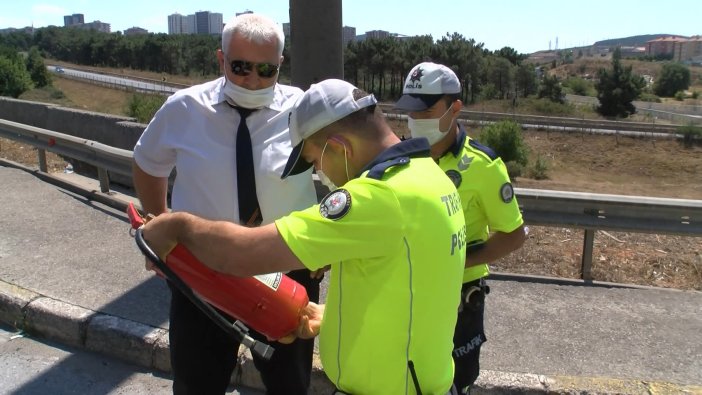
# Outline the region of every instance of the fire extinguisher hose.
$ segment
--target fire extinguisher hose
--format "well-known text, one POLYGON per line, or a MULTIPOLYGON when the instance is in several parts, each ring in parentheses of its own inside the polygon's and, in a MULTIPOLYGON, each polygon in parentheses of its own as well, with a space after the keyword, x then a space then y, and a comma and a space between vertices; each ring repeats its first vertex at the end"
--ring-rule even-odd
POLYGON ((135 240, 137 245, 142 252, 162 273, 171 283, 197 307, 223 330, 249 349, 258 356, 267 360, 271 357, 274 350, 272 346, 256 340, 249 336, 249 329, 243 323, 238 320, 231 323, 210 305, 198 297, 193 291, 147 244, 143 236, 143 228, 138 228, 134 235, 135 240))

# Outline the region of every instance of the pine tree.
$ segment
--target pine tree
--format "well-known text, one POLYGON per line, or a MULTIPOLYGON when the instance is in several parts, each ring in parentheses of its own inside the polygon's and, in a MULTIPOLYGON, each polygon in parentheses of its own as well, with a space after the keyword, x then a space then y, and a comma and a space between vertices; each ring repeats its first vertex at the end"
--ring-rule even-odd
POLYGON ((546 98, 556 103, 565 103, 565 96, 562 91, 562 87, 556 75, 550 76, 546 75, 543 80, 539 89, 538 96, 539 99, 546 98))
POLYGON ((623 67, 621 63, 621 53, 618 47, 613 54, 611 70, 601 69, 597 72, 598 81, 595 85, 600 105, 597 108, 597 112, 603 116, 612 117, 621 117, 625 118, 637 111, 632 103, 640 94, 645 84, 643 77, 632 74, 632 67, 623 67))

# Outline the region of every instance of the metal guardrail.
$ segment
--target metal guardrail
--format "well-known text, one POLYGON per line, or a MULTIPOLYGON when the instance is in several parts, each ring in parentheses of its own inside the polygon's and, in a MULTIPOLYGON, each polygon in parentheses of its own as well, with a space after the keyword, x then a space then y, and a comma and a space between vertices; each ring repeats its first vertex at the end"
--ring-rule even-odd
POLYGON ((581 261, 581 277, 586 280, 591 280, 592 255, 596 230, 605 230, 625 232, 680 235, 687 236, 702 236, 702 200, 677 199, 572 192, 514 188, 526 224, 584 229, 583 251, 581 261))
MULTIPOLYGON (((154 91, 172 94, 176 90, 182 89, 192 86, 187 84, 177 83, 163 79, 157 79, 142 77, 133 74, 115 73, 106 71, 99 68, 96 69, 77 67, 74 64, 66 69, 83 73, 87 75, 96 75, 143 82, 147 83, 151 86, 160 86, 161 88, 154 91), (165 89, 168 88, 175 88, 173 89, 165 89)), ((49 71, 56 72, 55 68, 64 66, 50 64, 46 66, 49 71)), ((70 74, 62 73, 58 76, 65 77, 70 77, 70 74)), ((89 79, 86 75, 81 79, 89 79)))
POLYGON ((0 137, 7 138, 34 146, 38 148, 38 162, 40 171, 47 172, 46 151, 79 160, 97 167, 101 190, 104 194, 109 192, 109 177, 108 172, 112 172, 130 177, 132 173, 132 151, 117 148, 93 141, 28 125, 0 119, 0 137))
MULTIPOLYGON (((646 110, 650 110, 670 112, 682 115, 702 116, 702 105, 698 104, 691 104, 673 103, 669 102, 665 103, 652 102, 648 101, 635 100, 631 103, 636 107, 637 111, 646 110)), ((566 101, 583 104, 598 105, 600 101, 595 97, 570 94, 566 94, 566 101)))
MULTIPOLYGON (((692 236, 702 236, 702 200, 675 199, 573 192, 515 188, 515 192, 526 223, 532 225, 584 229, 584 239, 582 261, 582 279, 591 280, 592 255, 595 231, 599 230, 692 236)), ((39 169, 43 172, 47 172, 45 150, 89 163, 99 169, 101 192, 109 193, 109 171, 131 177, 132 151, 119 149, 89 140, 0 119, 0 136, 32 145, 38 148, 39 169)))
MULTIPOLYGON (((543 126, 552 128, 571 129, 581 130, 585 132, 600 130, 604 130, 624 132, 630 132, 649 133, 659 135, 668 135, 675 138, 679 125, 601 120, 530 115, 466 110, 462 110, 459 119, 470 122, 477 123, 488 123, 497 122, 505 120, 512 120, 522 125, 528 125, 532 127, 543 126)), ((379 104, 384 113, 392 117, 396 117, 405 113, 395 110, 391 104, 379 104)))
POLYGON ((113 89, 117 89, 136 92, 150 94, 157 94, 166 96, 170 96, 178 89, 159 82, 147 82, 140 80, 127 79, 126 77, 117 77, 106 75, 91 73, 93 74, 74 74, 68 72, 61 74, 56 74, 61 78, 78 81, 113 89))

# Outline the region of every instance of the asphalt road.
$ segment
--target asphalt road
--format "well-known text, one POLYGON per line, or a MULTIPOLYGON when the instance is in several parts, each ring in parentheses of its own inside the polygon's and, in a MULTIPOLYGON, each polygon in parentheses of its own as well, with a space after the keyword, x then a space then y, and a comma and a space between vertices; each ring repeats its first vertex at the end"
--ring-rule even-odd
MULTIPOLYGON (((581 377, 605 377, 702 385, 702 293, 646 288, 601 287, 491 280, 492 291, 487 300, 487 342, 483 349, 481 368, 493 371, 581 377)), ((0 166, 0 280, 88 309, 156 327, 167 328, 168 295, 164 283, 143 270, 143 258, 127 233, 128 225, 123 214, 42 181, 24 171, 0 166)))
POLYGON ((49 70, 55 73, 60 74, 68 78, 87 80, 97 84, 120 87, 124 87, 144 92, 171 94, 182 88, 176 88, 163 83, 143 81, 127 77, 120 77, 112 75, 90 72, 55 66, 46 66, 49 70))
MULTIPOLYGON (((167 374, 152 371, 123 362, 111 357, 56 343, 26 336, 5 325, 0 324, 0 394, 27 395, 67 395, 71 394, 80 395, 94 394, 107 395, 127 394, 132 395, 172 395, 172 383, 167 374)), ((232 388, 226 393, 234 395, 257 395, 263 392, 244 388, 236 389, 232 388)))

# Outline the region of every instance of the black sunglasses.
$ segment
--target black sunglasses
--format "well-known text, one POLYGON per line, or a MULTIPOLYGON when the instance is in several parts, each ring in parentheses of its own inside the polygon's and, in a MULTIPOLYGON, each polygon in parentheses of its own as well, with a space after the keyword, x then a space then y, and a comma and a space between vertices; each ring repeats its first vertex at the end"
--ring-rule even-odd
POLYGON ((239 76, 248 76, 254 67, 259 77, 264 78, 270 78, 276 75, 279 69, 279 65, 272 64, 268 63, 256 63, 240 60, 233 60, 230 64, 232 73, 239 76))

